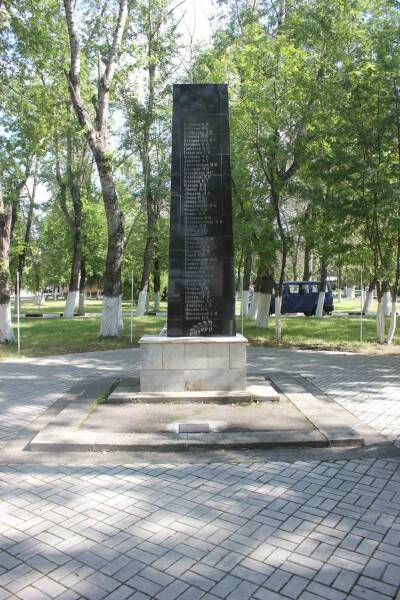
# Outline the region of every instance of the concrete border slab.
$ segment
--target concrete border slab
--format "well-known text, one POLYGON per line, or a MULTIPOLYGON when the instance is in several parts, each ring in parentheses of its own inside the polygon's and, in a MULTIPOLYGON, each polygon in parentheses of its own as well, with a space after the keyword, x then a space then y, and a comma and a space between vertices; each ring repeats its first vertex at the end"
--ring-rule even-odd
POLYGON ((253 376, 251 375, 247 377, 247 385, 245 391, 203 391, 141 392, 138 378, 129 382, 124 381, 116 385, 110 394, 107 399, 107 403, 121 403, 125 402, 136 403, 162 403, 166 402, 177 403, 187 402, 214 403, 222 404, 226 403, 277 402, 280 398, 280 394, 273 386, 270 380, 260 376, 253 376))
MULTIPOLYGON (((387 443, 387 440, 366 426, 301 376, 276 373, 269 376, 273 384, 262 378, 270 387, 276 388, 292 403, 312 425, 313 429, 309 431, 291 431, 283 430, 270 431, 236 432, 192 431, 140 433, 118 433, 106 431, 92 431, 85 428, 84 423, 93 408, 93 395, 87 394, 70 403, 41 431, 31 441, 29 449, 33 451, 68 452, 125 451, 175 451, 192 449, 211 450, 254 449, 271 448, 292 448, 363 447, 366 435, 371 444, 387 443)), ((261 385, 261 377, 251 376, 256 385, 261 385)))

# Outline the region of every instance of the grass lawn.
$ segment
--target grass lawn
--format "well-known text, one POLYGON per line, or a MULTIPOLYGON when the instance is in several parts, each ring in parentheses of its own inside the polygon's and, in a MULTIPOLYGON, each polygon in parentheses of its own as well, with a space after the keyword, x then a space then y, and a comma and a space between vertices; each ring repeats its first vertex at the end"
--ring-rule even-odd
MULTIPOLYGON (((335 297, 334 300, 334 311, 339 312, 360 311, 361 307, 360 298, 352 299, 342 299, 339 303, 335 297)), ((371 305, 370 312, 376 313, 377 307, 377 301, 378 300, 374 299, 371 305)), ((400 312, 400 305, 399 298, 397 298, 397 311, 400 312)))
MULTIPOLYGON (((375 343, 376 335, 376 323, 375 318, 362 318, 363 336, 363 343, 360 342, 360 317, 337 317, 333 316, 320 319, 312 317, 283 317, 282 340, 279 346, 284 347, 294 347, 310 349, 356 351, 375 353, 380 353, 400 354, 400 332, 398 331, 393 344, 389 346, 383 346, 375 343)), ((256 327, 254 321, 245 321, 244 334, 253 346, 278 346, 274 336, 274 321, 272 317, 267 330, 256 327)), ((386 324, 387 329, 390 323, 388 318, 386 324)), ((238 321, 238 331, 242 327, 238 321)))
MULTIPOLYGON (((120 338, 102 339, 98 338, 100 323, 100 317, 76 317, 70 320, 58 319, 21 319, 21 355, 26 357, 83 352, 124 348, 131 348, 130 337, 130 319, 124 319, 124 329, 120 338)), ((154 317, 134 317, 133 345, 137 345, 138 339, 145 334, 158 333, 165 323, 165 319, 161 319, 154 317)), ((0 359, 9 358, 17 356, 16 344, 5 346, 0 343, 0 359)))
MULTIPOLYGON (((21 302, 21 307, 20 312, 24 314, 40 314, 44 313, 51 314, 55 313, 58 314, 63 313, 65 305, 65 300, 59 300, 55 301, 51 300, 46 301, 39 307, 33 299, 31 300, 25 300, 21 302)), ((85 304, 85 309, 86 313, 101 313, 102 301, 95 299, 92 300, 86 299, 85 304)), ((127 302, 123 302, 123 311, 130 312, 130 304, 127 302)), ((14 313, 14 303, 12 303, 13 315, 14 313)))
MULTIPOLYGON (((360 343, 360 317, 332 317, 317 319, 310 317, 283 317, 283 339, 278 345, 274 338, 274 321, 271 319, 268 329, 257 328, 253 321, 245 321, 244 333, 251 345, 271 347, 275 346, 314 349, 358 351, 373 353, 381 353, 400 354, 400 334, 396 336, 393 346, 382 346, 375 344, 375 320, 371 318, 363 318, 364 343, 360 343)), ((72 320, 56 319, 21 319, 21 355, 28 357, 124 348, 130 348, 130 318, 124 318, 125 329, 119 339, 98 339, 98 335, 100 318, 96 317, 76 318, 72 320)), ((158 318, 153 315, 133 318, 133 346, 137 345, 138 338, 147 333, 158 333, 165 323, 165 318, 158 318)), ((0 359, 17 357, 16 343, 8 346, 0 345, 0 359)), ((241 319, 237 318, 237 331, 241 332, 241 319)))

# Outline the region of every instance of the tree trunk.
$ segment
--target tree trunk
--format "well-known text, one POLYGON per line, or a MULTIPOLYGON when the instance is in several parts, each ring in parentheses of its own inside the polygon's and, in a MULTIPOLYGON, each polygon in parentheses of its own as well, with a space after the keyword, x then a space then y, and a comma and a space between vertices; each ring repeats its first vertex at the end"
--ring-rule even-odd
POLYGON ((80 272, 82 257, 82 249, 80 236, 80 232, 76 230, 73 240, 74 247, 73 248, 73 257, 69 285, 69 289, 64 310, 63 317, 69 319, 73 318, 75 308, 78 304, 78 303, 80 272))
POLYGON ((300 242, 301 237, 299 236, 298 236, 296 241, 295 248, 293 255, 293 277, 294 281, 297 281, 298 277, 298 258, 300 242))
POLYGON ((1 186, 0 188, 0 343, 9 343, 14 341, 14 336, 11 317, 11 306, 10 299, 11 295, 10 286, 10 272, 9 268, 11 235, 12 231, 12 203, 7 207, 4 205, 1 186))
POLYGON ((248 316, 249 308, 249 292, 251 276, 252 264, 252 256, 251 252, 246 252, 244 257, 243 274, 243 286, 241 304, 241 313, 245 318, 248 316))
POLYGON ((376 278, 372 279, 368 287, 368 291, 367 291, 363 307, 363 313, 367 315, 370 311, 372 304, 374 291, 376 287, 376 278))
POLYGON ((325 259, 321 259, 321 264, 320 279, 318 299, 316 311, 315 316, 319 318, 323 317, 324 304, 325 300, 326 289, 327 275, 327 265, 325 259))
POLYGON ((241 254, 239 260, 237 272, 236 285, 235 290, 236 288, 236 295, 241 292, 242 280, 242 273, 243 253, 243 247, 241 250, 241 254))
POLYGON ((376 315, 376 325, 377 341, 379 344, 383 344, 385 340, 385 319, 382 308, 382 303, 383 291, 378 281, 377 286, 377 295, 378 305, 376 315))
POLYGON ((304 251, 304 264, 303 277, 303 281, 308 281, 310 280, 312 276, 313 260, 313 255, 311 246, 306 243, 304 251))
POLYGON ((146 116, 143 139, 142 164, 142 168, 144 188, 144 195, 146 203, 147 215, 147 236, 145 249, 143 259, 143 267, 137 309, 137 315, 143 315, 146 309, 146 305, 149 291, 149 283, 155 240, 155 234, 157 222, 157 204, 152 192, 151 177, 150 138, 150 130, 153 120, 153 116, 155 97, 154 93, 155 87, 156 65, 152 57, 153 48, 152 45, 153 40, 148 38, 147 60, 148 82, 148 92, 146 112, 146 116))
POLYGON ((153 284, 154 288, 154 308, 156 313, 160 311, 160 278, 159 263, 159 259, 157 255, 154 260, 153 284))
POLYGON ((123 256, 124 222, 123 214, 119 208, 111 165, 106 153, 102 153, 96 161, 97 167, 99 172, 102 192, 106 215, 108 232, 108 240, 106 264, 104 280, 103 299, 100 333, 100 337, 114 337, 118 335, 121 328, 120 309, 122 256, 123 256))
POLYGON ((281 339, 282 335, 282 323, 281 314, 282 298, 280 295, 276 295, 275 298, 275 336, 278 341, 281 339))
POLYGON ((391 298, 389 286, 388 282, 384 281, 382 284, 382 290, 383 294, 382 301, 382 312, 384 316, 384 317, 388 317, 390 315, 391 311, 390 307, 391 305, 391 298))
POLYGON ((155 239, 156 224, 157 220, 155 208, 152 199, 148 199, 148 214, 147 233, 147 237, 143 260, 143 267, 136 315, 140 316, 145 314, 147 299, 147 295, 149 291, 149 284, 155 239))
MULTIPOLYGON (((22 282, 26 259, 27 252, 30 240, 31 230, 33 218, 35 204, 35 200, 37 187, 37 182, 36 171, 33 183, 32 194, 30 194, 30 200, 25 231, 23 247, 18 257, 18 264, 17 269, 19 273, 19 281, 20 289, 22 289, 22 282)), ((17 287, 15 285, 15 290, 17 287)))
POLYGON ((264 328, 267 328, 269 319, 270 309, 272 294, 274 283, 273 277, 271 273, 266 273, 261 277, 260 286, 259 298, 258 303, 258 309, 256 321, 256 326, 264 328))
POLYGON ((68 79, 71 100, 79 123, 85 134, 86 140, 95 160, 100 182, 107 223, 108 235, 108 242, 103 295, 103 306, 99 336, 108 337, 118 336, 122 324, 121 313, 121 273, 124 232, 124 221, 122 213, 118 205, 118 199, 112 169, 112 153, 110 149, 108 136, 109 100, 111 85, 115 71, 122 40, 126 26, 128 14, 128 0, 118 0, 118 15, 104 70, 99 67, 99 75, 97 83, 96 116, 95 127, 82 97, 80 85, 80 45, 79 34, 74 15, 74 11, 71 0, 64 0, 65 15, 68 31, 71 58, 68 79))
POLYGON ((396 333, 397 321, 396 303, 396 299, 392 297, 391 308, 391 313, 390 324, 388 333, 387 338, 387 343, 390 344, 392 343, 395 333, 396 333))
POLYGON ((85 306, 86 284, 86 265, 84 256, 82 256, 81 263, 80 273, 79 294, 79 312, 80 316, 85 316, 85 306))
POLYGON ((260 273, 258 270, 257 275, 254 284, 253 294, 248 312, 248 318, 254 321, 257 317, 258 308, 259 290, 260 273))

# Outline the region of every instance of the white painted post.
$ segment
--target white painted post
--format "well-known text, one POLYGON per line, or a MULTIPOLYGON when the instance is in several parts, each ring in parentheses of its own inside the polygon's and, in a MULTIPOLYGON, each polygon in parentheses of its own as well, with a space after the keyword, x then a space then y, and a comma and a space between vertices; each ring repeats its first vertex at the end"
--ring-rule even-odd
POLYGON ((361 266, 360 273, 361 292, 360 299, 360 342, 364 341, 363 340, 363 292, 362 294, 363 286, 363 271, 361 266))
POLYGON ((244 334, 244 316, 243 297, 243 275, 241 278, 241 329, 242 337, 244 334))
POLYGON ((17 302, 17 336, 18 354, 20 354, 21 347, 20 346, 20 286, 19 271, 17 271, 16 274, 17 290, 16 288, 17 302))
POLYGON ((131 310, 130 329, 130 339, 131 345, 133 342, 133 284, 134 278, 133 280, 134 274, 132 270, 131 279, 131 310))

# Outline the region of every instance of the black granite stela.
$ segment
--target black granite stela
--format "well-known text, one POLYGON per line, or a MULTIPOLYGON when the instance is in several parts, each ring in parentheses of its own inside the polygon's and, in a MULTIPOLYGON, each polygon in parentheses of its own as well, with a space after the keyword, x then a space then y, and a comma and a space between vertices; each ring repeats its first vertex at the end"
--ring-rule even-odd
POLYGON ((228 102, 227 85, 205 84, 180 84, 173 87, 172 157, 171 168, 171 196, 167 335, 171 337, 196 336, 235 335, 235 299, 233 271, 232 202, 230 170, 228 102))

